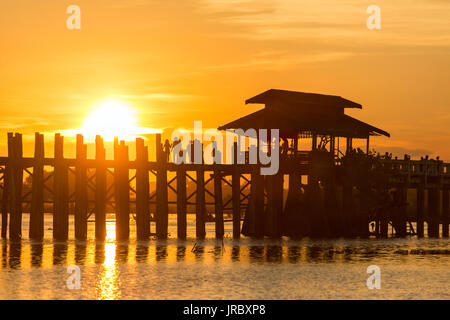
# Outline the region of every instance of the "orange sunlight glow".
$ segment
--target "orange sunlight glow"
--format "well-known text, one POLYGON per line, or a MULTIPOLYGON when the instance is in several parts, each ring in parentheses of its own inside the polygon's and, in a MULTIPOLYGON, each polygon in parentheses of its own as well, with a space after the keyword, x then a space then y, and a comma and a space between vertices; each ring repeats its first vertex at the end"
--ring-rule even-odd
POLYGON ((159 133, 161 130, 150 128, 140 127, 138 124, 136 110, 128 103, 118 99, 106 99, 101 101, 84 121, 80 129, 72 130, 68 130, 70 134, 82 133, 88 140, 94 139, 96 135, 101 135, 105 141, 113 141, 115 136, 122 140, 131 141, 143 134, 159 133))

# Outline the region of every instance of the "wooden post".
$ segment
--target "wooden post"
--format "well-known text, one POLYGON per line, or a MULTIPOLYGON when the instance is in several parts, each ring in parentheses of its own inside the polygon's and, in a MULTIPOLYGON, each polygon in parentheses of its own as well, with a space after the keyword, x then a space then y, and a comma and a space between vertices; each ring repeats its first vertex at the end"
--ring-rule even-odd
MULTIPOLYGON (((3 183, 2 200, 2 204, 1 208, 2 212, 1 238, 6 239, 7 237, 8 215, 8 207, 9 192, 10 184, 8 181, 10 180, 9 165, 8 161, 5 165, 5 169, 3 173, 3 183)), ((8 143, 9 145, 10 135, 8 132, 8 143)))
POLYGON ((396 235, 401 237, 405 237, 406 235, 406 230, 407 208, 407 188, 406 186, 402 186, 398 188, 399 196, 400 206, 398 209, 398 215, 396 218, 397 222, 396 227, 396 235))
POLYGON ((233 158, 232 181, 232 193, 233 215, 233 238, 237 239, 240 238, 240 226, 241 222, 240 209, 240 173, 237 161, 238 153, 237 142, 234 142, 233 151, 233 158))
POLYGON ((258 168, 255 178, 255 218, 254 216, 255 222, 255 231, 254 235, 256 238, 260 238, 264 237, 265 233, 265 205, 264 182, 264 177, 260 173, 258 168))
MULTIPOLYGON (((353 217, 353 212, 354 208, 353 203, 353 188, 351 182, 345 181, 343 183, 343 213, 342 211, 343 217, 343 236, 348 237, 353 235, 351 225, 350 217, 353 217)), ((347 177, 344 177, 344 179, 349 179, 348 175, 347 177)))
POLYGON ((424 237, 424 223, 425 203, 425 192, 424 183, 419 181, 419 185, 417 189, 417 205, 416 203, 417 209, 417 228, 416 226, 417 232, 417 236, 420 237, 424 237))
POLYGON ((254 237, 255 233, 255 215, 256 193, 256 185, 255 187, 256 178, 255 171, 253 166, 251 171, 250 182, 250 193, 248 197, 248 205, 245 211, 244 222, 243 220, 242 226, 241 233, 246 236, 254 237))
MULTIPOLYGON (((257 193, 258 189, 257 184, 259 172, 260 168, 255 165, 251 166, 250 179, 250 194, 248 198, 248 205, 245 214, 244 223, 243 221, 241 233, 247 236, 255 237, 257 233, 257 214, 258 198, 257 193)), ((254 150, 255 146, 251 145, 249 147, 249 153, 257 152, 257 150, 254 150)), ((264 210, 264 208, 261 209, 264 210)))
MULTIPOLYGON (((196 192, 196 237, 199 239, 204 239, 206 235, 205 224, 206 213, 205 194, 205 190, 204 171, 203 166, 197 169, 196 172, 197 187, 196 192)), ((195 140, 194 143, 201 145, 202 154, 201 163, 203 165, 203 146, 200 141, 195 140)))
POLYGON ((13 136, 10 132, 8 135, 8 150, 10 171, 9 169, 11 189, 10 196, 10 217, 9 234, 11 240, 21 240, 22 208, 22 199, 21 201, 22 193, 23 172, 22 163, 22 135, 17 133, 13 136))
POLYGON ((95 236, 97 240, 104 240, 106 237, 106 178, 105 153, 105 150, 102 138, 98 134, 95 139, 96 153, 96 173, 95 206, 95 236))
POLYGON ((114 177, 115 181, 116 209, 116 240, 127 240, 129 237, 129 191, 128 146, 126 146, 124 141, 122 140, 119 145, 116 145, 115 156, 116 164, 114 177))
POLYGON ((163 148, 161 142, 161 134, 156 134, 157 170, 157 194, 156 217, 156 234, 158 238, 163 239, 167 238, 168 232, 168 192, 166 164, 166 158, 163 152, 163 148))
POLYGON ((88 204, 87 177, 87 171, 85 162, 87 157, 87 145, 83 143, 83 137, 81 134, 77 134, 76 139, 76 148, 75 185, 75 238, 78 240, 86 240, 87 236, 87 226, 88 204))
MULTIPOLYGON (((330 231, 330 236, 338 237, 340 234, 341 230, 340 230, 338 206, 337 195, 336 175, 333 167, 333 171, 327 178, 324 182, 324 193, 325 211, 329 217, 330 231)), ((291 181, 292 174, 290 177, 291 181)))
POLYGON ((187 202, 186 197, 187 199, 186 190, 186 171, 183 164, 179 164, 177 171, 177 230, 177 235, 178 239, 186 239, 187 233, 187 202))
POLYGON ((333 161, 334 161, 336 152, 335 153, 336 149, 336 145, 335 142, 336 138, 334 136, 330 136, 330 152, 332 156, 333 161))
POLYGON ((450 209, 449 192, 450 187, 447 185, 445 185, 442 190, 443 195, 442 206, 442 233, 443 237, 449 237, 449 233, 450 213, 450 209))
POLYGON ((428 220, 427 218, 428 224, 428 237, 439 237, 439 215, 440 207, 439 194, 439 190, 436 186, 428 189, 428 220))
POLYGON ((145 240, 149 238, 150 234, 150 222, 149 191, 149 176, 147 164, 148 162, 148 148, 144 144, 144 140, 141 138, 136 138, 136 160, 137 164, 136 177, 136 220, 137 240, 145 240))
POLYGON ((53 235, 56 240, 60 240, 62 241, 67 240, 68 236, 68 166, 64 163, 63 152, 64 136, 63 138, 58 132, 55 136, 54 155, 55 159, 54 174, 54 208, 53 235))
POLYGON ((370 136, 367 136, 366 145, 366 154, 368 155, 370 151, 370 146, 369 144, 370 136))
POLYGON ((274 221, 275 223, 274 228, 274 232, 273 236, 278 238, 282 236, 282 223, 283 207, 284 177, 284 173, 279 172, 273 176, 274 182, 274 200, 275 210, 274 221))
POLYGON ((312 149, 314 152, 317 148, 317 134, 313 134, 312 137, 312 149))
POLYGON ((44 135, 35 132, 35 146, 34 161, 32 183, 32 194, 31 205, 30 220, 29 235, 30 239, 34 239, 39 240, 43 239, 44 231, 44 194, 43 196, 44 188, 44 135))
POLYGON ((216 238, 218 239, 222 239, 224 235, 224 226, 223 215, 222 182, 222 178, 220 170, 216 169, 214 173, 214 196, 215 202, 215 228, 216 238))
POLYGON ((353 148, 352 145, 352 137, 347 137, 346 152, 346 154, 350 154, 348 153, 351 152, 353 148))

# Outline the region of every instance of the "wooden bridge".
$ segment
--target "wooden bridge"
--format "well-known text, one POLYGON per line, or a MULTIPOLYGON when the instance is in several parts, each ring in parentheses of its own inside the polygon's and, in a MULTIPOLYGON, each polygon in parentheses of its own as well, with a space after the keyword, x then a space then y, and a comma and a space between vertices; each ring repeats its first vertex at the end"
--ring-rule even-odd
MULTIPOLYGON (((42 241, 44 234, 44 212, 53 212, 53 238, 62 241, 69 239, 69 213, 74 215, 75 239, 86 240, 88 219, 95 216, 95 236, 99 241, 106 238, 106 213, 116 213, 116 239, 129 239, 130 218, 135 218, 137 239, 150 239, 151 225, 156 224, 156 238, 167 238, 169 205, 176 207, 177 221, 177 238, 186 238, 188 206, 195 207, 196 237, 200 239, 206 237, 205 222, 215 222, 215 236, 220 239, 224 236, 224 213, 231 215, 233 223, 233 238, 239 238, 241 234, 253 237, 309 236, 314 237, 367 237, 371 235, 387 237, 390 224, 396 236, 417 235, 423 238, 425 221, 429 237, 449 236, 449 216, 450 164, 428 159, 412 160, 408 157, 400 160, 381 157, 375 161, 360 161, 359 155, 338 158, 334 152, 312 151, 280 155, 280 171, 274 176, 262 176, 256 164, 176 164, 168 162, 161 143, 161 134, 156 134, 156 161, 149 161, 149 151, 142 138, 136 138, 136 159, 130 161, 128 146, 122 141, 114 140, 114 160, 105 160, 105 147, 101 136, 95 138, 95 159, 87 159, 87 147, 81 135, 76 136, 76 158, 63 158, 64 137, 56 133, 54 144, 54 158, 44 157, 44 136, 36 132, 34 158, 23 157, 22 134, 8 133, 8 157, 0 157, 1 203, 2 223, 1 236, 14 240, 22 239, 22 216, 25 211, 30 213, 29 238, 42 241), (358 182, 357 167, 362 164, 367 168, 376 172, 375 179, 382 177, 377 186, 383 184, 386 191, 382 196, 391 197, 369 205, 371 200, 381 196, 373 190, 375 185, 367 186, 358 182), (407 198, 410 189, 416 190, 416 212, 407 214, 412 204, 407 198), (187 192, 187 181, 195 184, 195 191, 187 192), (151 191, 151 179, 157 182, 151 191), (302 176, 307 176, 307 183, 303 183, 302 176), (376 225, 373 231, 369 227, 371 223, 376 225), (226 190, 230 197, 223 196, 226 190)), ((234 143, 234 158, 237 154, 237 144, 234 143)))

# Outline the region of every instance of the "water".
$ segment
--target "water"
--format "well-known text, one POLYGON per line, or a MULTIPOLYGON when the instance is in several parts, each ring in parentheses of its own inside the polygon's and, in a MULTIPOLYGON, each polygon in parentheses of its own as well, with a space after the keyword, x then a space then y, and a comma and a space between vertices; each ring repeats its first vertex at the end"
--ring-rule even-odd
MULTIPOLYGON (((244 238, 237 241, 231 239, 231 223, 225 223, 226 237, 223 242, 214 239, 214 225, 207 223, 207 240, 195 242, 195 220, 188 216, 188 234, 192 237, 185 241, 172 238, 176 233, 176 216, 170 216, 169 226, 170 238, 164 241, 160 240, 115 242, 114 221, 107 222, 107 241, 98 244, 93 238, 94 224, 89 224, 89 240, 85 242, 71 241, 58 243, 52 241, 51 216, 45 216, 45 240, 41 243, 23 239, 19 244, 7 241, 0 242, 0 299, 450 299, 450 250, 449 239, 419 239, 415 238, 378 240, 374 239, 296 240, 256 240, 244 238), (369 290, 366 286, 368 265, 378 265, 381 269, 381 290, 369 290), (71 290, 66 287, 67 269, 72 264, 81 268, 81 290, 71 290)), ((28 233, 28 217, 25 216, 23 227, 24 238, 28 233)), ((131 228, 133 236, 135 227, 132 223, 131 228)), ((73 228, 69 234, 73 239, 73 228)))

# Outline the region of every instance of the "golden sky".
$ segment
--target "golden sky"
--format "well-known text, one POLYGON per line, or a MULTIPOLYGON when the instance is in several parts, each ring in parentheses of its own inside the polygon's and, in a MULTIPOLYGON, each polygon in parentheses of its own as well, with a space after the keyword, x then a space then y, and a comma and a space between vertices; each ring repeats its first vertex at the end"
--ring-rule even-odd
MULTIPOLYGON (((140 126, 161 129, 179 127, 192 128, 194 120, 203 120, 204 127, 216 127, 262 107, 244 104, 245 99, 271 88, 339 95, 362 104, 364 110, 346 111, 351 115, 390 132, 393 138, 374 138, 372 145, 383 151, 388 149, 396 153, 408 152, 415 157, 427 153, 450 160, 450 89, 450 0, 377 0, 373 1, 343 0, 147 0, 1 0, 0 5, 0 154, 5 155, 6 131, 16 131, 32 137, 34 131, 49 132, 79 128, 101 100, 112 98, 125 101, 135 108, 140 126), (66 25, 66 7, 76 3, 81 9, 81 30, 67 30, 66 25), (368 30, 366 7, 376 3, 381 9, 381 30, 368 30)), ((31 155, 31 144, 26 143, 26 154, 31 155)))

